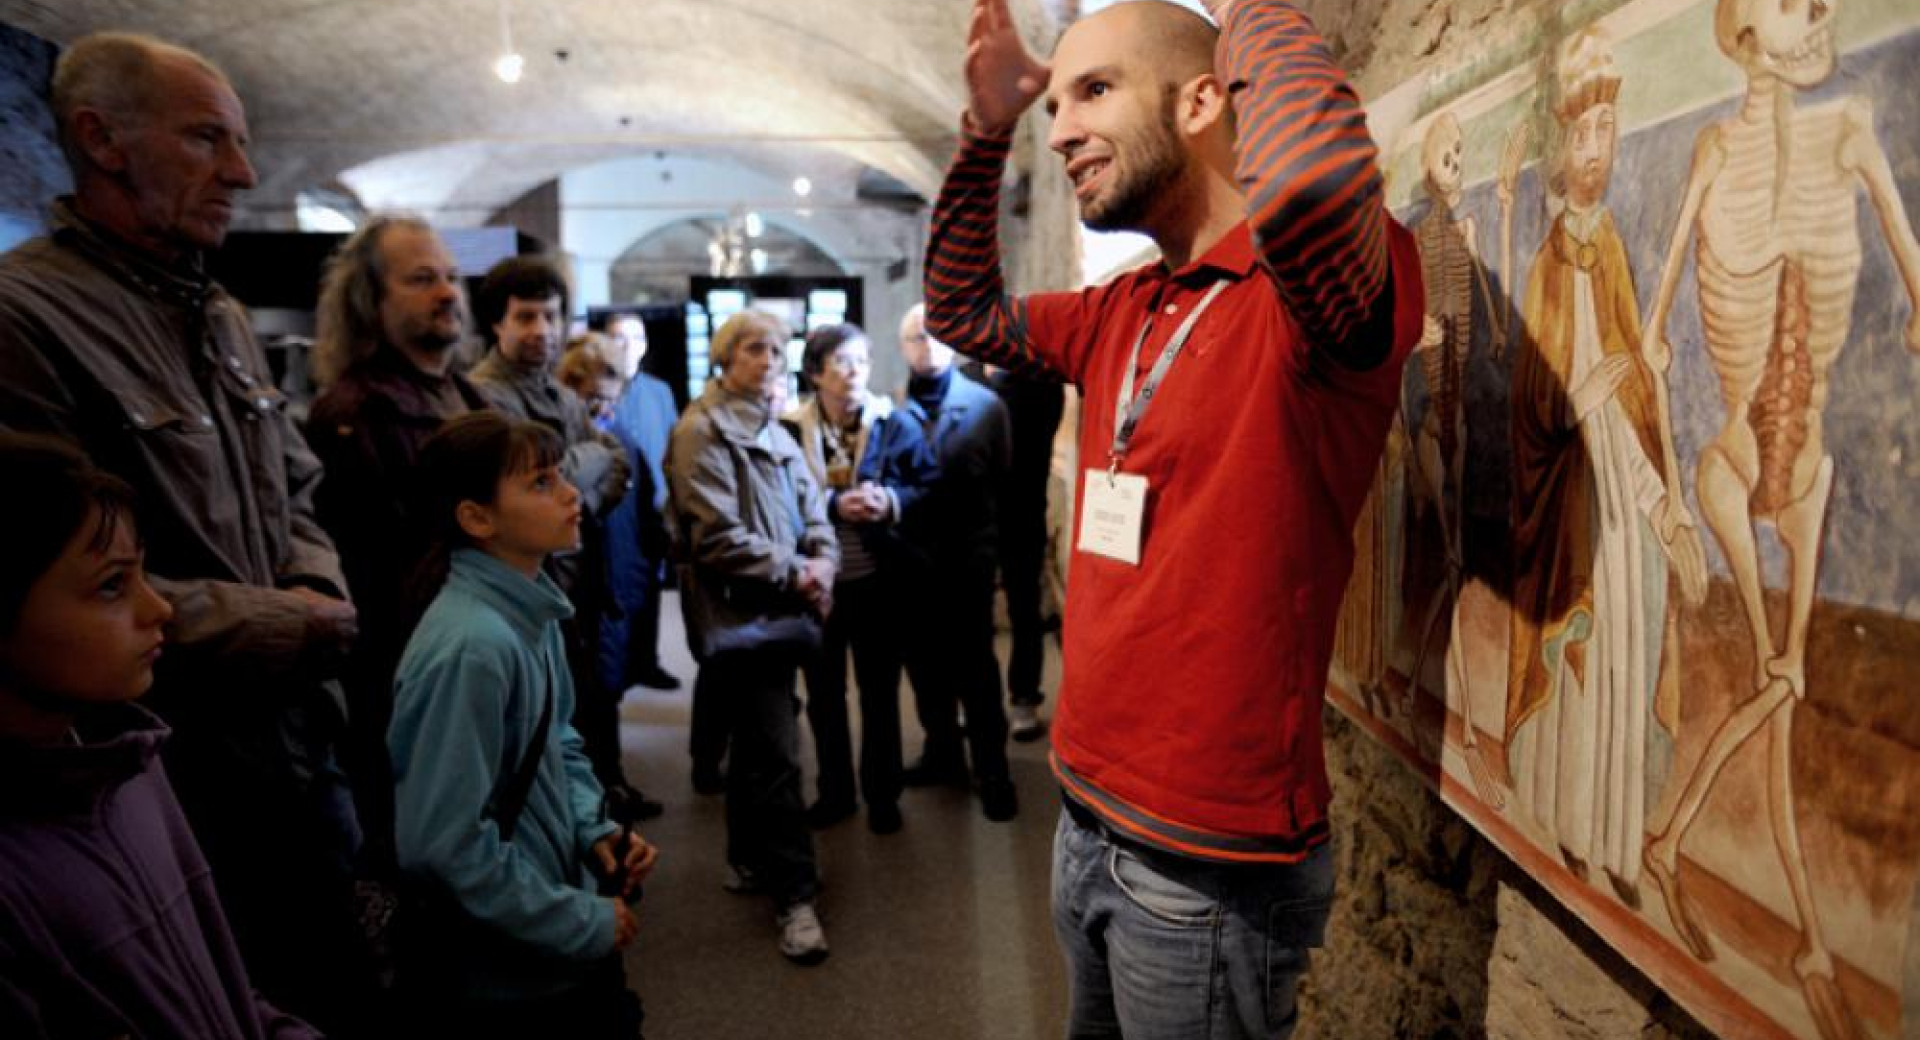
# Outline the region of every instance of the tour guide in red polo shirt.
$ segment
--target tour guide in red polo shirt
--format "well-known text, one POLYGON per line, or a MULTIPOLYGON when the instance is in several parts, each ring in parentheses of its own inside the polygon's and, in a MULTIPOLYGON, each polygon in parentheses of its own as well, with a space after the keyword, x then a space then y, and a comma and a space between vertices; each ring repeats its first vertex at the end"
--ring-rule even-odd
POLYGON ((1206 0, 1222 32, 1196 13, 1160 0, 1119 3, 1071 26, 1047 67, 1025 51, 1003 0, 976 0, 966 67, 969 97, 961 147, 937 203, 927 268, 928 331, 961 351, 1011 369, 1066 378, 1083 391, 1075 544, 1064 630, 1065 674, 1054 734, 1053 766, 1067 798, 1055 845, 1053 911, 1072 975, 1071 1036, 1286 1036, 1293 1029, 1295 980, 1322 935, 1332 887, 1320 710, 1339 605, 1352 563, 1351 533, 1396 407, 1402 364, 1418 333, 1423 295, 1413 239, 1385 212, 1382 181, 1359 102, 1308 19, 1280 0, 1206 0), (1083 220, 1096 230, 1133 229, 1153 237, 1164 259, 1096 289, 1007 297, 997 254, 998 188, 1015 121, 1043 93, 1083 220))

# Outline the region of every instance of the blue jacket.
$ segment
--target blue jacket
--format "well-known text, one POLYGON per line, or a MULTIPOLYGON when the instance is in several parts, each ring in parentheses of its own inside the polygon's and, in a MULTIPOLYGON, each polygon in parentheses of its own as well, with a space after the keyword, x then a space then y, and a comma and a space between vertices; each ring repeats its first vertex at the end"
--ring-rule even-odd
POLYGON ((109 705, 91 709, 82 719, 79 745, 30 748, 0 744, 0 1035, 12 1040, 115 1035, 203 1040, 305 1040, 319 1034, 271 1007, 252 990, 208 868, 162 770, 157 753, 169 732, 158 719, 135 705, 109 705))
MULTIPOLYGON (((871 394, 863 406, 859 461, 854 476, 854 483, 871 483, 884 487, 893 503, 892 519, 853 526, 862 546, 880 567, 892 566, 906 546, 899 533, 906 518, 918 515, 921 503, 940 477, 939 466, 918 422, 899 410, 889 399, 871 394)), ((825 488, 827 477, 821 425, 825 421, 816 396, 790 412, 781 420, 798 443, 815 478, 825 488)), ((827 514, 837 530, 845 526, 835 513, 838 490, 827 491, 827 514)))
POLYGON ((996 394, 954 369, 936 416, 909 395, 899 410, 920 424, 939 466, 939 478, 922 507, 904 524, 906 537, 932 564, 942 569, 992 569, 996 553, 998 497, 1011 462, 1011 431, 1006 407, 996 394))
POLYGON ((595 894, 586 865, 593 843, 616 829, 599 814, 602 793, 571 724, 574 696, 558 622, 572 613, 566 596, 544 573, 533 580, 477 549, 454 552, 449 578, 416 629, 399 664, 389 742, 396 784, 396 842, 399 865, 480 926, 449 938, 450 973, 468 981, 475 996, 540 996, 579 986, 591 961, 611 953, 615 937, 614 911, 608 900, 595 894), (512 842, 503 842, 491 808, 526 753, 547 696, 555 697, 546 748, 512 842))
POLYGON ((630 616, 641 609, 649 598, 659 598, 664 580, 664 563, 671 545, 664 518, 668 491, 663 466, 669 437, 678 415, 668 384, 646 373, 636 373, 606 426, 627 451, 633 489, 606 519, 606 562, 609 592, 616 609, 601 620, 598 661, 603 683, 611 690, 624 690, 630 669, 628 660, 630 616))

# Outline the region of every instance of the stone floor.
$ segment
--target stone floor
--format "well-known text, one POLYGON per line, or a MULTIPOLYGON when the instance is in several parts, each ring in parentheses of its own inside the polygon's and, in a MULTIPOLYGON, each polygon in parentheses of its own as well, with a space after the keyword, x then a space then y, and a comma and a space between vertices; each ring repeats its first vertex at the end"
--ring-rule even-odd
MULTIPOLYGON (((1062 1035, 1067 988, 1048 913, 1049 853, 1059 798, 1046 767, 1046 742, 1010 745, 1023 811, 1006 825, 985 821, 971 795, 955 789, 910 790, 902 802, 906 828, 887 838, 871 836, 860 816, 814 836, 824 882, 820 908, 833 954, 823 966, 793 967, 778 954, 768 902, 723 892, 724 799, 697 795, 691 788, 686 749, 693 665, 686 651, 675 601, 663 609, 661 644, 665 666, 682 679, 682 690, 667 693, 636 688, 624 699, 622 736, 629 776, 668 808, 644 830, 663 853, 639 911, 642 932, 628 959, 630 977, 646 1003, 649 1038, 798 1038, 947 1040, 1053 1038, 1062 1035)), ((919 733, 903 680, 903 716, 908 760, 918 753, 919 733)), ((1050 648, 1046 689, 1057 689, 1057 656, 1050 648)), ((802 729, 811 798, 811 737, 802 729)))

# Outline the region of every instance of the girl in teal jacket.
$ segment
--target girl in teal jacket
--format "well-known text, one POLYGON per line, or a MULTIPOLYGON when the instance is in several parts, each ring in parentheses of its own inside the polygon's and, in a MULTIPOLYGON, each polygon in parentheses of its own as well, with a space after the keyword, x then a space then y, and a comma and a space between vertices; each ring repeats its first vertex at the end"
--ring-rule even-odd
POLYGON ((419 469, 424 515, 436 528, 436 554, 427 565, 444 566, 445 580, 411 636, 396 675, 394 713, 388 738, 396 780, 396 845, 399 863, 423 894, 403 979, 439 1033, 489 1036, 558 1035, 631 1039, 638 1035, 639 1003, 626 989, 618 953, 632 941, 638 924, 627 904, 652 866, 656 851, 637 836, 622 836, 601 811, 602 795, 572 724, 574 697, 558 622, 572 612, 566 596, 540 569, 546 555, 578 547, 581 496, 558 473, 562 445, 545 427, 480 411, 451 421, 425 444, 419 469), (590 869, 609 879, 618 895, 598 895, 590 869))

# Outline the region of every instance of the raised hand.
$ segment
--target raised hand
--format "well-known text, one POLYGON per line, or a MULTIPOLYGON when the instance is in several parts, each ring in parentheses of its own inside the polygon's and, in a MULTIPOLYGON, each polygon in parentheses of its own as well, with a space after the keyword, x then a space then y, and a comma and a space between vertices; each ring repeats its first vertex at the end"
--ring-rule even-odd
POLYGON ((965 72, 969 95, 968 114, 974 128, 994 136, 1008 132, 1031 104, 1045 91, 1051 70, 1033 57, 1021 39, 1006 0, 976 0, 969 32, 965 72))
POLYGON ((1526 158, 1531 135, 1531 126, 1523 121, 1516 124, 1509 133, 1502 152, 1496 186, 1496 195, 1503 209, 1512 205, 1518 179, 1526 158))

